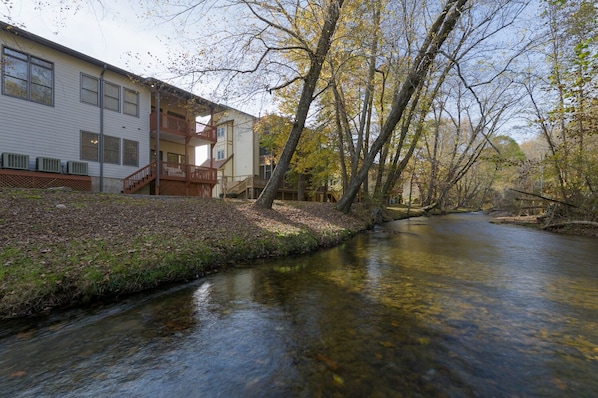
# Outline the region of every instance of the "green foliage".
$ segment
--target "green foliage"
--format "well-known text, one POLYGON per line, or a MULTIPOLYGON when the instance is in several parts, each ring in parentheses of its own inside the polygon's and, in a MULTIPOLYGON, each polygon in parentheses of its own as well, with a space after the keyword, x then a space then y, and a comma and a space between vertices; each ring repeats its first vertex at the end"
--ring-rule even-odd
MULTIPOLYGON (((308 188, 314 191, 327 183, 338 171, 337 155, 326 132, 318 130, 306 128, 303 132, 296 150, 292 158, 287 177, 287 181, 292 180, 296 182, 297 174, 307 175, 309 184, 308 188)), ((255 127, 255 131, 260 137, 260 144, 270 155, 276 164, 290 133, 293 124, 291 120, 283 116, 271 114, 262 117, 255 127)))

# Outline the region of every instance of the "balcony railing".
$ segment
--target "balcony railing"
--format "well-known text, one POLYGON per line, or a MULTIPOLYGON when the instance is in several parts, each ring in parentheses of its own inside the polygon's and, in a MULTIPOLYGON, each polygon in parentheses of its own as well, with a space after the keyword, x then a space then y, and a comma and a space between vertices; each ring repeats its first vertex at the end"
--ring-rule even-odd
POLYGON ((215 184, 217 179, 217 170, 213 168, 204 167, 187 164, 183 164, 168 162, 162 162, 161 176, 168 179, 175 179, 188 180, 193 182, 197 182, 215 184))
MULTIPOLYGON (((195 136, 209 141, 216 142, 217 140, 216 127, 198 122, 189 122, 186 120, 160 112, 160 130, 166 132, 182 136, 182 137, 195 136)), ((156 115, 156 111, 152 111, 150 115, 150 128, 152 131, 156 130, 157 124, 156 115)))
MULTIPOLYGON (((161 162, 160 177, 166 180, 175 180, 206 184, 215 185, 217 181, 217 170, 212 168, 203 167, 187 164, 183 164, 168 162, 161 162)), ((156 176, 156 163, 154 162, 138 170, 129 176, 123 179, 123 193, 132 193, 138 190, 142 187, 155 180, 156 176)))

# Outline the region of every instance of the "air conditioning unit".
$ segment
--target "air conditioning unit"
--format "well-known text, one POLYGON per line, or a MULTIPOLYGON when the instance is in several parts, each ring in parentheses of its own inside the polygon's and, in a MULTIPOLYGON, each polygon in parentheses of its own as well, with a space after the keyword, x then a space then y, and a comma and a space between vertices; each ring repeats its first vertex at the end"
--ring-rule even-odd
POLYGON ((36 167, 37 171, 57 173, 60 173, 62 168, 60 159, 41 157, 36 157, 36 167))
POLYGON ((11 153, 2 153, 2 168, 9 169, 14 169, 29 170, 29 156, 27 155, 11 153))
POLYGON ((79 175, 88 175, 88 163, 85 162, 69 161, 67 163, 67 172, 68 174, 79 175))

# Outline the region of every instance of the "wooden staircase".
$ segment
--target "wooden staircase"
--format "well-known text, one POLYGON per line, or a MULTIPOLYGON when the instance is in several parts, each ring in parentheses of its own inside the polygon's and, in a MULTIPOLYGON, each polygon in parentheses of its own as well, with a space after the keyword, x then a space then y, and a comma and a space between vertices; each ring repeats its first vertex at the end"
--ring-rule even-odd
POLYGON ((138 170, 134 173, 128 176, 123 179, 123 193, 130 194, 135 192, 147 185, 156 178, 156 162, 153 162, 138 170))

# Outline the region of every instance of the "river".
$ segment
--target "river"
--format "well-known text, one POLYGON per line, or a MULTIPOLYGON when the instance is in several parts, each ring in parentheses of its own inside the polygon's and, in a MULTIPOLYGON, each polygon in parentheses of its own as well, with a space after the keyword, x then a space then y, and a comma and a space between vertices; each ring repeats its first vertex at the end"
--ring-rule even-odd
POLYGON ((6 321, 0 325, 0 397, 528 397, 598 397, 598 240, 559 235, 518 226, 492 224, 483 214, 462 214, 396 221, 359 235, 337 247, 304 256, 254 262, 213 274, 198 281, 89 308, 59 312, 43 319, 6 321))

